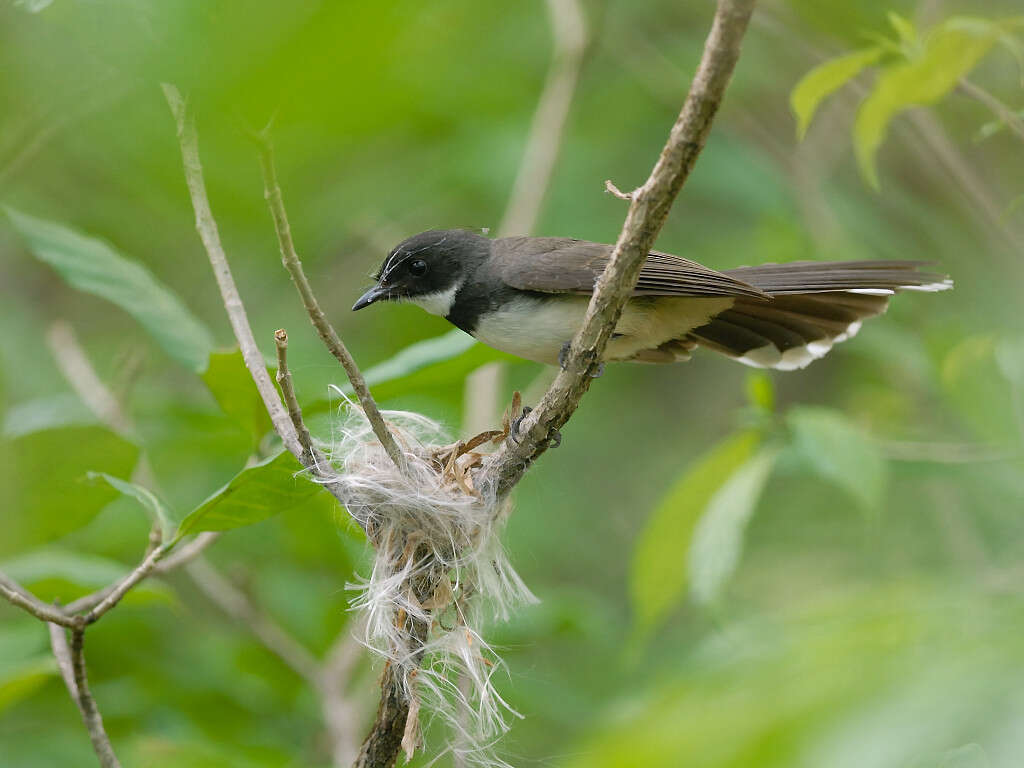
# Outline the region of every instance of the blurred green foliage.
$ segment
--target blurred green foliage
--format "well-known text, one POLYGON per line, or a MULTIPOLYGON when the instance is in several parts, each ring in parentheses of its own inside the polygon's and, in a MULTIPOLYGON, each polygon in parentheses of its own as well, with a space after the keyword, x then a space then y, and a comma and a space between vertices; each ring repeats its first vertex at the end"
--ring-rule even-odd
MULTIPOLYGON (((952 294, 897 296, 889 313, 803 372, 758 374, 707 353, 681 366, 610 366, 565 430, 564 447, 544 455, 519 487, 504 543, 540 603, 488 632, 509 665, 501 693, 522 714, 500 749, 515 766, 857 766, 861 768, 1013 768, 1024 751, 1022 556, 1024 552, 1024 327, 1019 312, 1024 246, 1021 142, 988 107, 951 88, 964 73, 1015 111, 1023 107, 1013 0, 968 3, 763 0, 711 140, 667 223, 658 247, 719 267, 798 258, 934 259, 958 281, 952 294), (878 166, 886 185, 876 194, 860 181, 878 166)), ((300 252, 318 294, 386 407, 415 408, 460 431, 466 375, 500 356, 412 306, 347 312, 386 250, 404 236, 430 227, 497 226, 515 176, 551 52, 544 4, 421 3, 19 0, 0 4, 0 200, 10 212, 0 225, 0 419, 0 567, 45 599, 67 602, 124 574, 144 552, 153 513, 186 531, 230 528, 209 551, 209 560, 279 626, 318 658, 350 631, 345 586, 367 570, 362 533, 279 452, 237 351, 193 225, 172 124, 158 82, 173 81, 193 98, 212 205, 257 337, 269 354, 274 328, 289 328, 291 368, 311 425, 327 441, 344 376, 316 339, 281 265, 247 128, 274 120, 279 172, 300 252), (46 335, 55 319, 68 320, 135 427, 127 438, 99 425, 56 368, 46 335)), ((145 582, 86 635, 91 685, 124 765, 329 766, 318 694, 178 571, 145 582)), ((622 223, 623 203, 602 192, 606 177, 624 188, 645 178, 680 104, 710 21, 710 4, 592 0, 584 3, 591 42, 537 233, 611 241, 622 223)), ((91 765, 87 736, 51 660, 44 626, 0 603, 0 766, 91 765)), ((346 691, 365 724, 374 706, 375 673, 362 658, 346 691)), ((541 368, 521 361, 508 365, 504 395, 531 385, 541 368)), ((433 727, 423 765, 449 737, 433 727)))

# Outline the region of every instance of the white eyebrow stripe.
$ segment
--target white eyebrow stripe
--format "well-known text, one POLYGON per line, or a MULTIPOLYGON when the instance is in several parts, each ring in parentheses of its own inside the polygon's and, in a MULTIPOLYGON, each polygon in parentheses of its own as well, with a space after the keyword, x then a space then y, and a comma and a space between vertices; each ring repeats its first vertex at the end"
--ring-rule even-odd
POLYGON ((418 249, 401 253, 397 251, 390 256, 380 274, 378 281, 384 281, 392 271, 400 266, 411 257, 421 252, 441 245, 449 238, 447 234, 436 242, 427 244, 418 249), (395 262, 394 260, 401 255, 401 260, 395 262))

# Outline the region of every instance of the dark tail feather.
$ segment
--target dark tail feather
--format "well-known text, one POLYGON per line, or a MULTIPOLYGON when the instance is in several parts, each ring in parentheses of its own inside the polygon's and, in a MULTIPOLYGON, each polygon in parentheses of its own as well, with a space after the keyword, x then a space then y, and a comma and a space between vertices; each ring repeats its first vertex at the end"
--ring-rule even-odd
POLYGON ((727 271, 730 275, 764 291, 771 298, 738 297, 733 307, 717 315, 705 325, 690 332, 688 339, 752 366, 789 370, 800 368, 825 355, 835 343, 851 338, 858 332, 863 321, 885 311, 890 295, 903 290, 936 291, 948 289, 953 285, 945 275, 917 271, 921 262, 897 261, 871 261, 867 262, 798 262, 790 264, 747 267, 727 271))

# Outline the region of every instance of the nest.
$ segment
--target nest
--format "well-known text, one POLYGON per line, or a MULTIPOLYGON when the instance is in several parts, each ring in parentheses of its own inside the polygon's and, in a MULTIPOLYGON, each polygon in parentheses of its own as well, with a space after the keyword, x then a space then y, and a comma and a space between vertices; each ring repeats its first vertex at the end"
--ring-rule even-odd
POLYGON ((490 440, 507 436, 508 418, 503 432, 484 433, 468 443, 449 444, 439 424, 418 414, 390 410, 383 413, 403 452, 406 466, 398 469, 375 438, 362 410, 351 406, 343 410, 329 454, 333 472, 328 479, 351 515, 364 529, 376 552, 369 577, 350 587, 358 592, 351 605, 366 616, 364 643, 397 671, 409 703, 412 728, 419 708, 446 721, 457 735, 449 749, 464 751, 467 761, 481 765, 505 765, 493 755, 492 745, 508 728, 508 715, 518 715, 496 692, 491 679, 503 663, 481 636, 480 622, 488 616, 505 621, 515 606, 538 601, 511 566, 498 540, 506 503, 489 490, 474 488, 470 470, 480 465, 483 455, 474 450, 490 440))

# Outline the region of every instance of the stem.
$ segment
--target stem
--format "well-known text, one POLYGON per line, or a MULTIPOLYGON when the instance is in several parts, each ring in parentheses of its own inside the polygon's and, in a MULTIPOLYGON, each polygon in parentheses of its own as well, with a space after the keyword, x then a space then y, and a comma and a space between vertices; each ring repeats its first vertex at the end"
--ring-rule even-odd
MULTIPOLYGON (((102 768, 120 768, 120 764, 114 752, 95 701, 88 686, 84 653, 84 629, 74 629, 71 633, 70 658, 74 686, 68 685, 69 689, 79 708, 95 752, 102 768)), ((59 647, 59 642, 53 644, 59 647)), ((59 650, 55 646, 55 653, 59 650)), ((61 661, 58 655, 59 666, 61 661)))
POLYGON ((1024 119, 1003 102, 990 92, 966 78, 962 78, 959 83, 960 89, 970 97, 981 103, 991 111, 1014 133, 1024 142, 1024 119))

